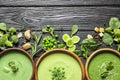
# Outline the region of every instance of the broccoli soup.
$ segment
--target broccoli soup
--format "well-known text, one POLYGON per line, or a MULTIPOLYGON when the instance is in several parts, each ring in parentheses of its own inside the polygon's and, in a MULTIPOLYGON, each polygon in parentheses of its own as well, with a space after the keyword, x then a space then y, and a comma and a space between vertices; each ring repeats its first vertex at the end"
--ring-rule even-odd
POLYGON ((16 51, 11 51, 7 52, 4 54, 0 56, 0 80, 30 80, 33 72, 33 68, 32 63, 28 56, 23 53, 19 51, 15 50, 16 51))

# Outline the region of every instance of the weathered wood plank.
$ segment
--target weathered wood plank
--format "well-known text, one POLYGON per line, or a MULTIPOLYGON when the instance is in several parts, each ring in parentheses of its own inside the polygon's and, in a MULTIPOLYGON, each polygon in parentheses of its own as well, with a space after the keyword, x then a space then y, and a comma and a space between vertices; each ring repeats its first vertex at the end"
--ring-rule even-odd
POLYGON ((120 0, 0 0, 0 5, 9 6, 17 6, 15 5, 20 6, 34 6, 32 5, 40 6, 55 5, 120 5, 120 0))
POLYGON ((33 30, 41 30, 44 26, 50 24, 48 25, 52 25, 57 28, 55 29, 60 31, 61 27, 65 30, 69 30, 71 29, 71 25, 75 24, 79 25, 79 30, 93 30, 95 26, 104 26, 104 24, 108 24, 109 18, 115 16, 120 18, 120 7, 1 7, 0 10, 0 22, 6 22, 8 25, 8 27, 13 26, 17 28, 20 28, 20 26, 25 25, 26 25, 26 28, 29 28, 33 30))

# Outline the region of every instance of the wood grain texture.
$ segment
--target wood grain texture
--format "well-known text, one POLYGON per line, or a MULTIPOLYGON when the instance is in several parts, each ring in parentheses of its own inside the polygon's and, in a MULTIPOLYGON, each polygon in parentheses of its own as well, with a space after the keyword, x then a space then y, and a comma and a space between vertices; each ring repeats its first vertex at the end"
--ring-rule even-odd
POLYGON ((93 30, 95 26, 101 27, 102 25, 103 27, 105 23, 107 25, 110 18, 114 16, 116 17, 120 17, 120 7, 1 7, 0 10, 0 22, 4 22, 8 24, 8 27, 13 26, 19 29, 22 25, 26 25, 26 28, 29 28, 33 30, 41 30, 44 26, 49 25, 55 26, 56 30, 60 30, 61 28, 61 27, 65 30, 70 30, 72 25, 75 24, 79 25, 79 30, 93 30))
POLYGON ((40 6, 55 5, 120 5, 120 0, 0 0, 0 5, 9 6, 17 6, 15 5, 22 6, 34 6, 32 5, 40 6))

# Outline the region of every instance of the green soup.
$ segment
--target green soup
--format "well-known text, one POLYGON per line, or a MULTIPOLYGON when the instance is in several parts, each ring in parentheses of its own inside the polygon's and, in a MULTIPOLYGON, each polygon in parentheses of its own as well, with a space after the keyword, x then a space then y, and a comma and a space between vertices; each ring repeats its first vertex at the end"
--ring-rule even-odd
POLYGON ((38 79, 41 80, 52 80, 52 75, 50 71, 48 71, 56 67, 60 67, 64 68, 65 74, 66 79, 64 80, 82 80, 82 72, 79 64, 77 60, 71 56, 63 53, 54 53, 52 54, 51 54, 44 58, 40 64, 39 63, 38 70, 38 79))
POLYGON ((17 51, 11 51, 9 52, 8 52, 5 54, 1 56, 0 57, 0 80, 30 80, 30 77, 31 79, 33 69, 32 64, 30 60, 26 55, 21 52, 17 51), (16 66, 17 70, 16 72, 12 70, 16 69, 15 68, 16 66), (10 62, 11 66, 9 64, 10 62), (12 65, 12 69, 11 67, 12 65))
POLYGON ((93 58, 89 65, 89 69, 88 67, 89 73, 91 80, 120 80, 120 58, 117 56, 111 53, 102 53, 93 58))

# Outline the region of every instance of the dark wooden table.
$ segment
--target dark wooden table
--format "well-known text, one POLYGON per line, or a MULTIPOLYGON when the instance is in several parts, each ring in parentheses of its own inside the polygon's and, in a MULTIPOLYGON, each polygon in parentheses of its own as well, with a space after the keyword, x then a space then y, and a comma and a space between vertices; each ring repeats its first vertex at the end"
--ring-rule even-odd
MULTIPOLYGON (((120 18, 120 0, 0 0, 0 22, 4 22, 8 24, 8 27, 13 26, 17 28, 18 29, 23 25, 25 24, 26 25, 25 30, 30 29, 35 32, 38 33, 40 32, 42 28, 49 24, 50 25, 54 27, 55 27, 56 33, 60 33, 60 36, 62 36, 62 34, 67 33, 69 34, 71 29, 71 26, 75 24, 79 25, 79 30, 77 34, 77 35, 81 36, 80 37, 82 41, 85 37, 86 39, 87 34, 91 34, 94 33, 94 27, 98 26, 99 27, 107 27, 109 19, 114 16, 120 18), (60 32, 61 26, 64 30, 62 33, 60 32)), ((40 55, 41 54, 36 54, 34 58, 36 61, 37 59, 40 55)), ((103 44, 103 45, 98 48, 107 47, 109 47, 103 44)), ((81 57, 81 58, 85 64, 85 60, 81 57)), ((115 48, 114 46, 111 48, 115 48)))

